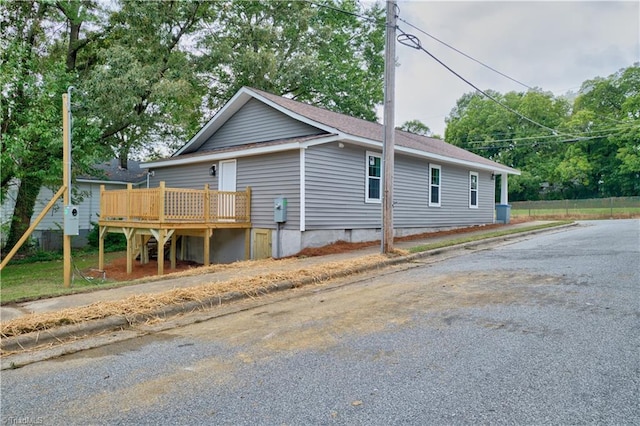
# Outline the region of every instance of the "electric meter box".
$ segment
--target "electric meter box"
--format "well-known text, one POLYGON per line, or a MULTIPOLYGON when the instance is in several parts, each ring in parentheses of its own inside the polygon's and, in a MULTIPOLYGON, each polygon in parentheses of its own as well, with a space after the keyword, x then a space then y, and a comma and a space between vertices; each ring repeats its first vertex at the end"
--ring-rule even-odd
POLYGON ((278 223, 282 223, 287 221, 287 203, 288 205, 287 198, 279 197, 274 200, 274 221, 278 223))
POLYGON ((66 205, 64 208, 64 235, 79 235, 79 210, 78 206, 72 205, 66 205))

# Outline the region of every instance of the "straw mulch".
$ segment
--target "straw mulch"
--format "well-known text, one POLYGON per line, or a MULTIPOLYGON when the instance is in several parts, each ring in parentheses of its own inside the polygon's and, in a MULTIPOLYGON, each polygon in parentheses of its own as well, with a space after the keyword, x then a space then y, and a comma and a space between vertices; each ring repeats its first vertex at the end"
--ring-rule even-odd
MULTIPOLYGON (((216 299, 221 303, 225 295, 238 293, 253 297, 266 293, 271 285, 281 282, 290 282, 294 287, 304 283, 318 282, 372 268, 387 257, 377 254, 346 261, 324 263, 306 268, 282 272, 273 272, 235 278, 221 282, 214 282, 187 288, 178 288, 160 293, 135 295, 120 301, 106 302, 97 302, 87 306, 42 314, 34 314, 8 321, 0 324, 0 335, 4 338, 39 331, 47 330, 58 326, 74 324, 115 316, 123 316, 132 324, 137 316, 151 315, 157 311, 168 306, 194 301, 209 305, 216 299)), ((225 268, 218 265, 209 269, 216 270, 225 268)), ((190 275, 194 273, 189 271, 183 275, 190 275)))

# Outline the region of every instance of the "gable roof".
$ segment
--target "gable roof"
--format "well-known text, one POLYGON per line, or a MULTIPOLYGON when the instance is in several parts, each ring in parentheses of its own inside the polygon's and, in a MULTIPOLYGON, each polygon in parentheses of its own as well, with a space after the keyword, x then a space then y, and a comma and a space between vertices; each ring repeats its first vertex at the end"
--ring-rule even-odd
MULTIPOLYGON (((337 140, 347 141, 382 148, 384 125, 338 113, 266 92, 258 89, 243 87, 224 106, 194 137, 168 159, 145 163, 142 167, 160 167, 183 162, 178 159, 188 162, 200 161, 190 156, 191 160, 187 160, 187 154, 193 154, 234 114, 251 99, 256 99, 276 109, 282 113, 326 132, 320 142, 317 140, 313 143, 324 143, 337 140)), ((405 154, 429 158, 433 160, 467 165, 485 170, 519 175, 520 171, 477 155, 439 139, 422 136, 399 130, 395 130, 395 151, 405 154)), ((198 156, 203 161, 212 159, 218 151, 208 151, 205 155, 198 156)), ((236 152, 247 149, 243 146, 234 147, 236 152)))

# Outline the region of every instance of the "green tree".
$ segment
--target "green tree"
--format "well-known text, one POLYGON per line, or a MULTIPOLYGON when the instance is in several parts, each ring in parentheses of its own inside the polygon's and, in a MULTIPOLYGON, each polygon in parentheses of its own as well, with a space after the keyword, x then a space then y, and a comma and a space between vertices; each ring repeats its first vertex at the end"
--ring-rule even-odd
POLYGON ((201 116, 200 107, 202 92, 185 40, 200 28, 205 7, 199 2, 163 2, 125 1, 110 16, 107 30, 92 53, 96 63, 82 81, 81 86, 86 104, 85 114, 95 117, 101 130, 100 141, 111 148, 123 168, 127 168, 127 162, 131 155, 148 156, 163 147, 170 149, 174 147, 195 131, 201 116))
POLYGON ((525 92, 510 92, 503 95, 494 91, 488 92, 492 97, 519 114, 510 111, 492 100, 477 93, 469 93, 462 96, 446 120, 447 124, 445 139, 449 142, 506 165, 523 170, 522 175, 511 177, 509 186, 510 198, 514 200, 539 198, 541 185, 554 190, 563 186, 559 179, 561 175, 556 172, 560 154, 564 152, 565 146, 558 142, 567 135, 552 132, 548 129, 560 129, 569 115, 570 105, 566 100, 553 97, 551 93, 536 89, 525 92))
MULTIPOLYGON (((0 5, 2 20, 1 30, 3 71, 0 83, 4 99, 2 106, 2 147, 0 159, 0 166, 2 177, 2 195, 12 181, 19 185, 15 207, 7 242, 8 247, 14 245, 28 227, 38 193, 42 185, 59 187, 61 183, 62 158, 61 117, 61 95, 75 79, 68 66, 73 66, 73 54, 55 55, 58 48, 55 27, 67 20, 62 13, 66 4, 59 4, 57 8, 50 2, 8 2, 0 5)), ((68 47, 68 51, 75 49, 76 45, 68 47)))
POLYGON ((336 0, 323 3, 350 12, 366 16, 371 20, 366 20, 328 8, 297 1, 237 1, 215 4, 210 8, 206 28, 198 39, 200 48, 199 69, 208 79, 208 106, 213 109, 220 108, 241 86, 249 86, 328 108, 335 111, 374 121, 376 117, 375 107, 383 101, 383 80, 384 18, 382 10, 377 4, 366 10, 355 0, 336 0))
POLYGON ((428 126, 419 120, 415 119, 404 122, 399 128, 398 126, 397 129, 405 131, 411 133, 424 136, 432 136, 432 132, 428 126))
POLYGON ((602 196, 640 195, 640 65, 636 63, 605 78, 599 77, 584 82, 575 101, 573 114, 570 123, 573 128, 582 130, 584 139, 576 143, 587 156, 592 166, 587 188, 589 193, 602 196))

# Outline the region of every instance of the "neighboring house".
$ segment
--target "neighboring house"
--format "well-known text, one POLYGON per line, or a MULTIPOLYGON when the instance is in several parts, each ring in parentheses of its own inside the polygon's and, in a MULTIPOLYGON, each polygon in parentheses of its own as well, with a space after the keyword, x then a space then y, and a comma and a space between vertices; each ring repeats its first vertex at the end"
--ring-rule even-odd
MULTIPOLYGON (((72 246, 81 248, 87 244, 87 235, 93 227, 92 223, 98 223, 100 201, 100 185, 105 185, 106 189, 125 189, 130 182, 135 187, 147 184, 147 172, 140 168, 140 161, 128 161, 128 168, 124 169, 119 166, 119 160, 115 160, 95 165, 95 176, 80 176, 74 180, 72 198, 79 205, 79 236, 72 237, 72 246)), ((62 248, 63 212, 62 196, 54 205, 33 232, 31 238, 41 250, 57 250, 62 248)), ((7 232, 12 216, 18 189, 17 183, 8 190, 6 201, 2 206, 3 231, 7 232)), ((38 195, 31 221, 34 221, 55 194, 50 188, 42 187, 38 195)))
MULTIPOLYGON (((142 164, 150 173, 150 187, 157 187, 162 180, 169 187, 202 189, 207 183, 211 189, 234 191, 251 187, 251 258, 291 256, 307 247, 320 246, 340 240, 355 242, 375 240, 381 238, 382 156, 383 125, 347 116, 247 87, 240 90, 192 139, 170 157, 142 164), (274 202, 279 197, 286 197, 288 210, 285 224, 274 222, 274 202)), ((506 204, 507 175, 520 172, 439 140, 397 130, 395 134, 394 219, 395 236, 401 236, 454 227, 494 223, 495 176, 502 175, 502 204, 506 204)), ((227 262, 244 258, 244 230, 224 229, 215 231, 211 240, 211 262, 227 262)), ((202 237, 186 237, 184 252, 189 259, 202 262, 202 237)))

